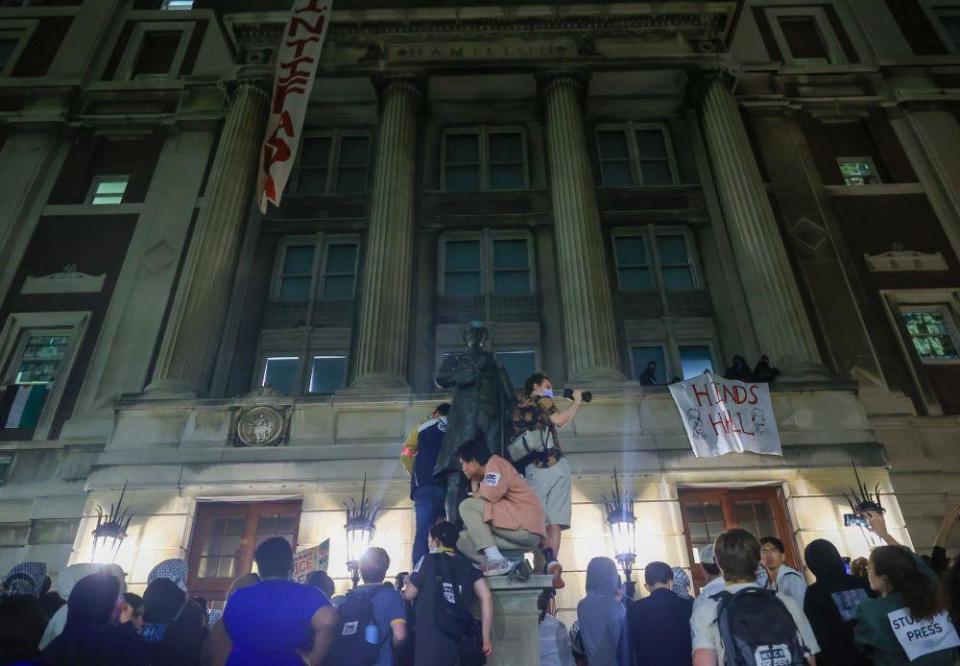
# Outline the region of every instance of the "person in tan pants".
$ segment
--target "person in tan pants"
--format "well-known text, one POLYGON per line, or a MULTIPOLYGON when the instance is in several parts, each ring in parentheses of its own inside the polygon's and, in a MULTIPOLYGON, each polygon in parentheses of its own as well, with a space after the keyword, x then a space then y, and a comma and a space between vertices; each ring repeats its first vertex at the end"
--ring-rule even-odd
POLYGON ((460 534, 457 547, 464 555, 480 564, 485 576, 494 576, 509 573, 517 563, 507 559, 499 549, 532 551, 546 534, 544 509, 539 500, 526 482, 509 461, 491 453, 483 441, 473 440, 462 445, 456 450, 463 472, 471 484, 473 496, 460 503, 459 510, 465 528, 460 534))

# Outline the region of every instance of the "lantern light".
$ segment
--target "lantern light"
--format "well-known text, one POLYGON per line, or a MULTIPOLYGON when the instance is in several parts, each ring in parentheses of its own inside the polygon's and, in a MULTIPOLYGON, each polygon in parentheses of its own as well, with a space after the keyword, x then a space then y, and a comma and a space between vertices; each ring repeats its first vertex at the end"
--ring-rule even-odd
POLYGON ((359 560, 364 551, 370 546, 375 530, 375 522, 381 503, 371 504, 365 494, 366 486, 366 474, 364 479, 361 499, 359 503, 352 498, 349 503, 344 502, 347 515, 347 521, 345 526, 347 542, 347 567, 351 572, 352 588, 356 588, 359 582, 359 560))
POLYGON ((604 506, 613 541, 615 557, 622 567, 628 587, 632 587, 631 575, 633 566, 636 560, 637 551, 636 544, 636 518, 633 511, 633 504, 635 496, 620 490, 616 469, 614 469, 614 491, 611 498, 601 496, 604 506))
POLYGON ((133 515, 127 508, 121 508, 127 485, 125 481, 119 500, 116 505, 111 504, 109 513, 104 513, 103 508, 97 505, 97 523, 93 533, 93 544, 91 556, 92 562, 96 564, 108 564, 113 563, 123 541, 127 535, 127 529, 132 519, 133 515))

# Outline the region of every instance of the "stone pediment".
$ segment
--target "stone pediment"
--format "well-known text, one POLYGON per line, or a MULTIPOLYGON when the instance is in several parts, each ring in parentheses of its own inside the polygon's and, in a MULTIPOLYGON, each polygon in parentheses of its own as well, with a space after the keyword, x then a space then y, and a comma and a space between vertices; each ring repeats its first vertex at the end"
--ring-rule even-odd
POLYGON ((890 251, 876 255, 863 254, 870 272, 897 272, 920 271, 947 271, 948 267, 943 254, 939 252, 927 254, 915 251, 906 250, 898 244, 890 251))
POLYGON ((89 275, 78 271, 76 264, 68 264, 59 272, 43 276, 27 276, 19 293, 27 295, 57 294, 66 293, 97 293, 101 291, 105 282, 106 274, 96 275, 89 275))

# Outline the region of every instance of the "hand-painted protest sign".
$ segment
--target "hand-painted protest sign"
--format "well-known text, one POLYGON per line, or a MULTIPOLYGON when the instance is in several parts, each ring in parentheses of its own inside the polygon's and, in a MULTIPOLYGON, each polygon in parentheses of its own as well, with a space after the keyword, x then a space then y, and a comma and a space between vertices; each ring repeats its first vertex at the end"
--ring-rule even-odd
POLYGON ((317 546, 299 551, 294 556, 294 569, 293 576, 295 581, 301 583, 305 582, 310 574, 316 571, 326 571, 329 563, 329 538, 317 546))
POLYGON ((268 202, 278 206, 299 148, 306 111, 331 14, 332 0, 295 0, 290 17, 281 38, 267 130, 260 161, 257 196, 261 212, 265 214, 268 202))
POLYGON ((905 607, 888 613, 889 622, 898 641, 906 653, 909 660, 913 661, 924 655, 954 648, 960 646, 960 639, 946 612, 941 612, 932 618, 922 619, 915 619, 905 607))
POLYGON ((669 385, 670 391, 678 408, 696 457, 712 457, 734 452, 752 452, 771 455, 783 455, 768 385, 763 383, 748 383, 724 379, 707 372, 697 377, 669 385))

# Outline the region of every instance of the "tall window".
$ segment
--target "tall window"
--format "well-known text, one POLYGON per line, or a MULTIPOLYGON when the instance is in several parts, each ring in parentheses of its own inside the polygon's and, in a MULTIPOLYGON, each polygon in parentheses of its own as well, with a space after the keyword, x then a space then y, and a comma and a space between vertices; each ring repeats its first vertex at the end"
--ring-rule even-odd
POLYGON ((941 30, 941 33, 949 50, 954 53, 960 53, 960 3, 954 6, 942 7, 934 9, 934 13, 941 30))
POLYGON ((138 78, 145 77, 165 77, 170 75, 183 35, 182 31, 176 30, 149 30, 144 33, 141 48, 134 67, 134 76, 138 78))
POLYGON ((294 237, 281 243, 274 280, 273 297, 275 301, 286 302, 339 301, 352 300, 355 294, 359 253, 359 242, 354 236, 294 237))
POLYGON ((441 240, 441 293, 448 296, 478 296, 483 294, 502 295, 527 295, 532 293, 532 250, 529 237, 524 234, 511 234, 487 231, 480 234, 461 235, 453 234, 441 240))
POLYGON ((922 362, 927 363, 952 362, 960 361, 960 341, 955 323, 947 306, 941 305, 929 306, 906 306, 901 309, 901 314, 915 351, 922 362))
POLYGON ((494 354, 506 371, 514 388, 522 388, 527 377, 534 373, 537 369, 536 354, 534 350, 498 350, 494 354))
POLYGON ((367 192, 368 170, 370 159, 371 140, 368 132, 335 130, 328 132, 308 132, 302 142, 299 155, 299 165, 296 187, 297 194, 355 194, 367 192))
POLYGON ((651 226, 616 230, 613 235, 614 253, 620 290, 626 292, 641 291, 661 288, 667 290, 690 290, 699 288, 691 237, 686 231, 663 229, 651 226))
POLYGON ((142 21, 136 23, 116 71, 116 78, 120 80, 129 80, 143 78, 175 78, 180 76, 183 64, 196 27, 195 23, 188 21, 142 21))
POLYGON ((8 67, 13 65, 13 56, 19 44, 20 40, 16 38, 8 38, 2 37, 2 33, 0 33, 0 74, 4 73, 8 67))
POLYGON ((21 333, 19 345, 13 355, 7 371, 5 384, 0 392, 0 427, 8 429, 31 430, 37 425, 50 391, 60 375, 66 356, 70 339, 70 331, 66 329, 51 329, 47 330, 27 329, 21 333))
POLYGON ((527 188, 526 150, 523 131, 515 128, 489 128, 485 126, 477 128, 449 130, 444 132, 442 154, 443 160, 443 177, 442 190, 450 192, 461 192, 495 190, 518 190, 527 188))
POLYGON ((801 6, 797 7, 771 7, 763 9, 771 26, 771 31, 785 62, 796 65, 837 64, 847 62, 846 56, 824 7, 812 6, 801 6))
POLYGON ((345 386, 347 359, 345 355, 307 355, 305 364, 303 355, 266 355, 264 362, 260 385, 267 386, 284 395, 299 395, 305 393, 320 395, 332 394, 345 386))
POLYGON ((14 20, 6 19, 0 27, 0 76, 8 76, 16 65, 20 54, 32 35, 37 23, 35 20, 14 20))
POLYGON ((656 124, 631 123, 623 125, 599 125, 596 131, 597 144, 603 185, 607 187, 634 187, 674 185, 676 181, 676 168, 666 127, 656 124))

